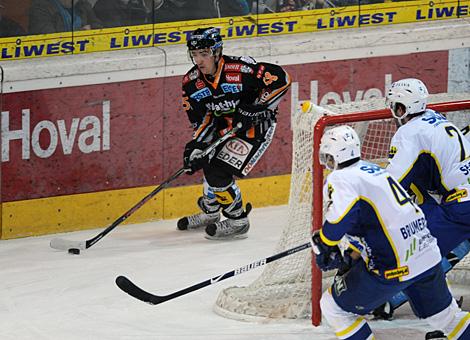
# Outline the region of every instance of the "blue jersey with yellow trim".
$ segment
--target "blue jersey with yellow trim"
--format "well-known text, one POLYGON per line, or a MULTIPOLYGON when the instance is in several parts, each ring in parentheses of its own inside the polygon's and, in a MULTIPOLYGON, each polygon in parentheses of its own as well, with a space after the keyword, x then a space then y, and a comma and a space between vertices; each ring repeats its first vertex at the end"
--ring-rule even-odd
POLYGON ((428 109, 425 113, 414 118, 399 128, 392 139, 388 170, 394 177, 398 178, 400 182, 406 189, 413 188, 413 184, 423 194, 427 192, 438 193, 446 202, 450 199, 457 199, 461 201, 468 200, 470 192, 470 141, 465 137, 464 133, 438 112, 428 109))
POLYGON ((322 240, 329 245, 336 245, 345 237, 354 248, 359 251, 366 262, 369 270, 387 279, 405 281, 418 275, 440 262, 441 258, 436 240, 429 232, 424 214, 418 206, 414 204, 409 196, 400 184, 384 169, 374 164, 364 161, 360 161, 345 168, 333 171, 327 178, 324 188, 324 196, 327 201, 327 207, 324 224, 321 233, 322 240))

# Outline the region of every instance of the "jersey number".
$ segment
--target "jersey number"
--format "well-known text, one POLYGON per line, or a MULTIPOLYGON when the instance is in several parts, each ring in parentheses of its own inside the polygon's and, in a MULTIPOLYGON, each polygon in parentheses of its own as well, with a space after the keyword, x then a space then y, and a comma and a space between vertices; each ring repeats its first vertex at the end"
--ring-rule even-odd
POLYGON ((387 179, 395 198, 400 205, 403 205, 409 203, 416 209, 414 210, 418 210, 415 203, 413 201, 400 185, 395 181, 392 177, 388 176, 387 179))
POLYGON ((458 129, 453 126, 446 126, 445 129, 447 133, 450 137, 455 137, 456 134, 461 148, 460 158, 460 162, 464 161, 467 158, 466 155, 465 149, 463 143, 462 138, 458 129), (454 134, 455 132, 455 136, 454 134))

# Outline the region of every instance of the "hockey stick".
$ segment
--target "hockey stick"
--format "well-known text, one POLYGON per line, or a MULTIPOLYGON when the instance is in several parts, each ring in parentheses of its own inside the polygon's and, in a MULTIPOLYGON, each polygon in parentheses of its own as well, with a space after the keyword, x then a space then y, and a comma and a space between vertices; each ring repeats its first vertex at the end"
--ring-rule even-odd
MULTIPOLYGON (((50 246, 55 249, 62 250, 68 250, 72 248, 83 250, 91 247, 128 218, 136 211, 168 185, 174 180, 187 171, 184 167, 180 169, 167 179, 124 214, 117 219, 111 225, 94 237, 85 241, 75 241, 59 238, 55 238, 50 241, 50 246)), ((195 156, 197 158, 202 158, 206 156, 214 150, 218 146, 233 135, 241 126, 239 124, 223 136, 218 139, 203 151, 195 156)))
POLYGON ((269 263, 311 247, 311 242, 306 243, 268 257, 254 262, 226 273, 214 277, 168 295, 154 295, 142 289, 136 285, 125 276, 118 276, 115 281, 119 288, 128 294, 137 299, 152 305, 156 305, 203 288, 221 281, 249 271, 256 268, 263 266, 269 263))

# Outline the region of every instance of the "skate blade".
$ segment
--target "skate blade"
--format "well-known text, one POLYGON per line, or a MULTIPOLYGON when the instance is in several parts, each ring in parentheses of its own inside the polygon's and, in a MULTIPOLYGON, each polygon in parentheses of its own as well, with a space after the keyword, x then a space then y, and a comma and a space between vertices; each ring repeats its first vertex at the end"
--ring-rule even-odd
POLYGON ((207 234, 204 237, 209 240, 224 241, 238 240, 245 239, 249 236, 245 233, 246 234, 231 235, 222 237, 218 236, 211 236, 207 234))

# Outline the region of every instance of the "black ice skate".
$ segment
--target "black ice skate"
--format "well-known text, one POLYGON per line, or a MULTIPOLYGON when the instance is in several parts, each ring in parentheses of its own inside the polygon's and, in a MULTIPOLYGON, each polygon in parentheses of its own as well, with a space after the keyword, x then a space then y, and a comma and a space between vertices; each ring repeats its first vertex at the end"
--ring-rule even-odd
POLYGON ((196 214, 181 218, 177 223, 177 228, 180 230, 191 230, 201 228, 216 223, 220 221, 220 213, 218 210, 214 212, 205 212, 208 211, 204 208, 203 201, 203 197, 198 198, 198 205, 203 212, 196 214))
POLYGON ((438 330, 439 331, 428 332, 425 337, 426 340, 444 340, 448 339, 443 332, 438 330))
POLYGON ((221 240, 242 239, 246 238, 250 225, 248 218, 248 215, 252 208, 251 204, 247 203, 246 207, 246 211, 237 217, 230 217, 224 214, 228 218, 222 221, 211 224, 206 227, 206 233, 205 238, 212 240, 221 240))

